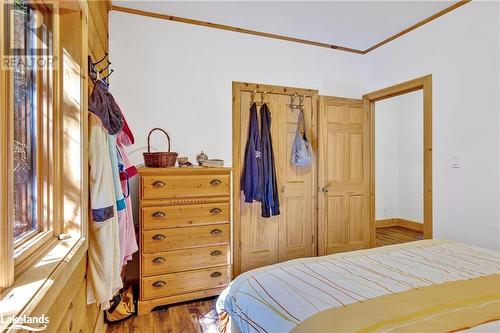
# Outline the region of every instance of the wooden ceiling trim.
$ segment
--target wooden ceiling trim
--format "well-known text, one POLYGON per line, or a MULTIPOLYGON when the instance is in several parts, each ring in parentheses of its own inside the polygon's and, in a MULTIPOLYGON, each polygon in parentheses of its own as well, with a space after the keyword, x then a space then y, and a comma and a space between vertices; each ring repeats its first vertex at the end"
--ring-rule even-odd
POLYGON ((361 50, 338 45, 325 43, 303 39, 287 36, 269 33, 231 26, 181 17, 165 14, 140 10, 121 6, 111 5, 111 10, 137 15, 177 22, 201 26, 252 35, 292 42, 336 50, 364 55, 412 31, 450 12, 472 1, 470 0, 461 0, 429 17, 380 42, 372 46, 365 50, 361 50))
POLYGON ((396 39, 434 20, 472 1, 470 0, 461 0, 451 6, 444 9, 428 18, 421 21, 394 35, 372 46, 364 51, 364 54, 368 53, 396 39))
POLYGON ((281 40, 315 46, 359 54, 365 53, 361 50, 330 44, 297 38, 275 34, 263 32, 241 28, 203 21, 175 16, 153 12, 144 11, 125 7, 112 5, 111 9, 115 11, 144 16, 166 20, 202 26, 223 30, 258 36, 281 40))

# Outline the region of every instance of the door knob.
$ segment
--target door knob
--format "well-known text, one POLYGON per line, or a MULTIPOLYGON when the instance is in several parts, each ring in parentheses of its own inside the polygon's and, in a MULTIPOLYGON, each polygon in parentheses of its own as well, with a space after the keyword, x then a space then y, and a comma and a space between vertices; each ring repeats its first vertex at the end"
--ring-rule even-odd
POLYGON ((322 189, 322 192, 326 193, 330 190, 329 189, 327 186, 323 186, 325 187, 322 187, 321 191, 322 189))
POLYGON ((282 186, 280 190, 282 194, 283 193, 284 193, 286 189, 285 186, 282 186))

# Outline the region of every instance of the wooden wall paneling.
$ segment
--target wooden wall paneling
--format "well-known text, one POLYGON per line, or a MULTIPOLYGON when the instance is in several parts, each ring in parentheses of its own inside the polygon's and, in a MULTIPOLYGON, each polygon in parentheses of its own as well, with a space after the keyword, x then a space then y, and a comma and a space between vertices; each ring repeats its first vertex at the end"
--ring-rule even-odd
POLYGON ((423 130, 424 134, 423 151, 423 159, 424 167, 423 178, 424 212, 423 231, 425 239, 431 239, 433 234, 433 216, 432 212, 433 200, 432 173, 432 75, 427 75, 366 94, 363 97, 365 108, 369 111, 370 123, 370 148, 371 152, 370 165, 371 172, 370 183, 370 191, 373 198, 370 203, 370 207, 372 226, 372 237, 371 244, 375 247, 375 236, 374 232, 375 226, 374 222, 375 214, 375 180, 374 176, 375 162, 375 142, 374 138, 375 122, 375 102, 407 93, 419 90, 423 90, 423 130))
MULTIPOLYGON (((86 22, 87 29, 83 31, 84 41, 87 44, 85 56, 83 58, 84 75, 86 79, 86 87, 84 87, 84 92, 83 103, 85 112, 83 117, 84 121, 84 137, 83 141, 86 148, 85 151, 88 151, 88 97, 91 92, 93 87, 93 83, 88 74, 88 70, 87 57, 90 55, 94 61, 100 60, 109 50, 108 43, 108 14, 110 7, 109 1, 91 1, 83 0, 81 1, 86 10, 86 22)), ((104 322, 103 311, 100 311, 100 307, 95 304, 87 305, 87 314, 88 330, 83 332, 94 332, 98 333, 105 332, 107 326, 104 322)), ((82 197, 88 198, 88 186, 87 184, 86 191, 82 197)), ((88 165, 87 157, 84 157, 85 165, 88 165)), ((101 75, 105 75, 109 72, 107 70, 101 75)))
POLYGON ((319 246, 319 254, 323 255, 336 252, 349 251, 368 247, 370 243, 368 210, 369 206, 368 184, 369 178, 369 137, 367 131, 367 125, 368 117, 361 100, 321 96, 320 101, 319 124, 319 173, 318 184, 321 188, 321 193, 318 199, 319 205, 319 233, 321 242, 319 246))

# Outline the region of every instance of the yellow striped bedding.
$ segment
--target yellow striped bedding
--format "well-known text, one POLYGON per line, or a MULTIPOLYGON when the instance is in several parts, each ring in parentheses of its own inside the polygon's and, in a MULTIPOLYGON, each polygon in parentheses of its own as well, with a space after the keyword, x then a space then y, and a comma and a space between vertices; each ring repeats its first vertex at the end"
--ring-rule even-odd
POLYGON ((226 332, 229 316, 240 332, 415 332, 417 327, 424 328, 426 332, 444 332, 461 330, 495 320, 500 320, 500 253, 452 241, 426 240, 398 245, 319 257, 297 259, 257 269, 241 274, 226 288, 217 301, 217 309, 221 322, 221 331, 226 332))

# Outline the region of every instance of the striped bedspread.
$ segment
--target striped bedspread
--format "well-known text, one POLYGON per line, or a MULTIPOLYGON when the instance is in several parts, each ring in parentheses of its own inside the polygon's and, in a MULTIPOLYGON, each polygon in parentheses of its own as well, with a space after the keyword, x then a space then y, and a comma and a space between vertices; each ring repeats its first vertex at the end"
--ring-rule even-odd
POLYGON ((241 332, 288 332, 294 329, 307 319, 324 311, 359 303, 386 295, 391 295, 453 281, 470 280, 500 273, 500 253, 451 241, 424 240, 415 242, 373 249, 316 257, 293 260, 249 271, 240 275, 226 288, 217 301, 217 308, 222 325, 227 324, 228 314, 241 332))

